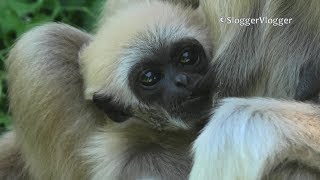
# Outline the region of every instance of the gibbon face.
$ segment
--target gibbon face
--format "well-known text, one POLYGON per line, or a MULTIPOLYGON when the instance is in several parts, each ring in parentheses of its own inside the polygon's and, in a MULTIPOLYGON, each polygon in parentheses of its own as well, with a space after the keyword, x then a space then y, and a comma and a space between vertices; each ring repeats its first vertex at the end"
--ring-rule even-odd
POLYGON ((163 123, 169 126, 190 127, 203 117, 211 109, 211 93, 199 87, 200 82, 209 69, 211 54, 211 44, 204 21, 196 10, 165 3, 154 2, 147 4, 141 4, 122 11, 104 22, 91 43, 84 50, 81 55, 82 70, 84 75, 86 97, 93 100, 100 108, 105 110, 109 117, 115 121, 125 121, 127 117, 148 115, 152 114, 158 118, 163 119, 163 123))
POLYGON ((199 88, 198 84, 208 70, 209 63, 203 48, 201 44, 195 39, 190 38, 186 39, 181 39, 159 48, 152 51, 155 52, 145 56, 138 64, 135 64, 130 70, 128 79, 130 88, 138 100, 148 105, 156 104, 164 108, 168 113, 174 117, 178 117, 185 120, 192 120, 193 118, 197 118, 198 112, 200 114, 210 106, 211 102, 209 94, 204 93, 200 94, 197 92, 199 88))

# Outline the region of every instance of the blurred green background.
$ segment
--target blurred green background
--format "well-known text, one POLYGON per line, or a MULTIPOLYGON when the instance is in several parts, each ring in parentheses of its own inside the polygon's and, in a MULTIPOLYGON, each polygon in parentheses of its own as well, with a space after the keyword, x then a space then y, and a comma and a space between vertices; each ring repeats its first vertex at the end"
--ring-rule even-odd
POLYGON ((5 67, 4 66, 6 56, 12 45, 20 35, 35 26, 48 22, 63 22, 74 26, 89 32, 93 29, 102 7, 104 0, 0 0, 0 134, 9 129, 10 129, 11 120, 8 111, 8 99, 6 95, 7 92, 5 67))

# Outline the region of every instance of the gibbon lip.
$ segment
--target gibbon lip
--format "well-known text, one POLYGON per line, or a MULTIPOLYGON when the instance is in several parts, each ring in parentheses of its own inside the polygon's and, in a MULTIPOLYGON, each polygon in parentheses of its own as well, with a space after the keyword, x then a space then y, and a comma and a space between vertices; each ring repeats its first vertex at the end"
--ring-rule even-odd
POLYGON ((199 103, 198 102, 203 100, 204 98, 205 97, 198 96, 196 97, 188 97, 183 103, 182 101, 182 106, 190 105, 194 105, 195 103, 199 103))

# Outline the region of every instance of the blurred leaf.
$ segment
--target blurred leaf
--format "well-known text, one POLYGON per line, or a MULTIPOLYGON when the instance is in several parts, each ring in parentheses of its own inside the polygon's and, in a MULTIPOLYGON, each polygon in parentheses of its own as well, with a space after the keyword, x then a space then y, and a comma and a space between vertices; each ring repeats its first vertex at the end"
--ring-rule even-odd
POLYGON ((28 13, 34 12, 38 9, 41 4, 41 1, 39 1, 36 3, 27 3, 15 0, 11 0, 9 1, 8 2, 8 8, 9 8, 14 11, 17 15, 17 16, 21 17, 28 13))
POLYGON ((8 114, 8 109, 7 86, 5 82, 6 76, 4 69, 4 62, 10 48, 16 39, 23 33, 36 26, 46 23, 46 22, 59 21, 69 24, 88 31, 92 30, 98 17, 99 12, 101 11, 102 5, 105 0, 0 0, 0 134, 6 128, 10 127, 11 123, 10 117, 8 114))
POLYGON ((0 135, 7 130, 10 130, 11 128, 11 121, 12 123, 10 116, 6 115, 8 114, 0 113, 0 135))
POLYGON ((86 0, 59 0, 62 6, 66 7, 71 6, 79 6, 77 7, 82 6, 86 6, 87 4, 86 5, 86 0))

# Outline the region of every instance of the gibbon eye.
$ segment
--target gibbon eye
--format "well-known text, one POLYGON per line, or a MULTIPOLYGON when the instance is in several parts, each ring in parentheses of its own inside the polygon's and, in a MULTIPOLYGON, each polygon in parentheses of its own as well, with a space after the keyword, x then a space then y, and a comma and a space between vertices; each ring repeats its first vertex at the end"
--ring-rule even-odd
POLYGON ((142 72, 140 76, 140 81, 142 85, 147 86, 152 86, 159 82, 161 80, 161 76, 162 76, 161 72, 152 70, 148 70, 143 72, 142 72))
POLYGON ((199 58, 198 53, 194 50, 188 48, 188 49, 183 50, 180 56, 180 64, 185 65, 193 65, 197 62, 199 58))

